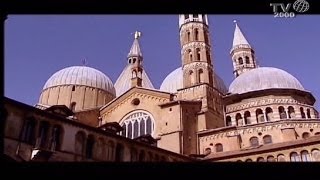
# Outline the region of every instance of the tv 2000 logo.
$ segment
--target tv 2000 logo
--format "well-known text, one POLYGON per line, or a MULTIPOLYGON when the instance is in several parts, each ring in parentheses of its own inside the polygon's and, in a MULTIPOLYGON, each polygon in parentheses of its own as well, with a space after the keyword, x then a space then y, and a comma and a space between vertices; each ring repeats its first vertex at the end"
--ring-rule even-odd
POLYGON ((303 13, 307 11, 308 11, 309 7, 310 7, 309 3, 305 0, 296 0, 293 4, 289 3, 285 5, 284 3, 270 3, 270 6, 273 7, 274 17, 278 18, 291 18, 295 17, 295 12, 291 11, 290 13, 290 8, 293 7, 293 10, 299 13, 303 13), (279 9, 280 6, 280 11, 279 9))

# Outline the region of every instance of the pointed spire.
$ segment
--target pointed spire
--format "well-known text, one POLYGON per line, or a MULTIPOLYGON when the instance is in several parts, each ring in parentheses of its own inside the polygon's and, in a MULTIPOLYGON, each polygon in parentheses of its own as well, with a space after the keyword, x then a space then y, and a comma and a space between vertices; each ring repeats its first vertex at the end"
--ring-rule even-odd
POLYGON ((142 55, 140 47, 139 42, 138 40, 141 35, 141 32, 136 31, 134 34, 134 38, 135 38, 130 50, 129 55, 128 53, 128 57, 137 56, 143 57, 142 56, 142 55))
POLYGON ((241 31, 241 30, 238 25, 236 21, 237 20, 232 21, 234 22, 236 26, 235 28, 234 35, 233 44, 233 48, 240 45, 246 45, 250 48, 251 47, 247 40, 246 39, 241 31))

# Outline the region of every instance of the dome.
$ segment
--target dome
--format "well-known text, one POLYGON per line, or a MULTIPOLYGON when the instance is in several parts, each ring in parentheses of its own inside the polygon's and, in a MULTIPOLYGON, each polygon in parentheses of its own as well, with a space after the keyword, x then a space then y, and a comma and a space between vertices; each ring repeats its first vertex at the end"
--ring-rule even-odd
POLYGON ((64 85, 78 85, 87 86, 104 90, 114 95, 115 95, 115 90, 112 82, 105 74, 100 71, 90 67, 84 66, 71 66, 73 67, 68 67, 61 70, 55 73, 48 79, 43 88, 43 90, 52 87, 64 85))
POLYGON ((293 76, 285 71, 277 68, 269 67, 261 67, 259 68, 253 69, 242 74, 235 79, 231 84, 229 88, 229 92, 235 94, 240 94, 248 92, 256 91, 260 90, 271 89, 275 88, 278 89, 295 89, 304 91, 304 89, 300 82, 293 76))
MULTIPOLYGON (((160 87, 160 90, 163 91, 172 93, 176 93, 178 89, 184 88, 183 87, 183 72, 181 66, 173 71, 165 78, 160 87)), ((227 89, 222 79, 216 74, 215 75, 215 80, 216 86, 219 91, 223 93, 227 93, 227 89)))

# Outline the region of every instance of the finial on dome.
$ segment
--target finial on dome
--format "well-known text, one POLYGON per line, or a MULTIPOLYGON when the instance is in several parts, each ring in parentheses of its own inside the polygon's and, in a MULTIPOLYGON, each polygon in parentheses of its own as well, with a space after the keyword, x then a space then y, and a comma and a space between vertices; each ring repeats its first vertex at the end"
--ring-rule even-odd
POLYGON ((134 33, 134 38, 137 39, 141 36, 141 32, 137 31, 134 33))
POLYGON ((233 20, 234 23, 237 23, 237 20, 233 20))
POLYGON ((82 60, 82 65, 85 66, 87 65, 87 59, 84 57, 82 60))

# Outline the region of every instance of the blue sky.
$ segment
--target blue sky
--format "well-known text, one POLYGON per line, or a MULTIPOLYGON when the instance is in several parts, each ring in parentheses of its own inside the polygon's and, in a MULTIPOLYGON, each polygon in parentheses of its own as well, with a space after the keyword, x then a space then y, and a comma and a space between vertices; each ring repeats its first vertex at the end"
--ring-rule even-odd
MULTIPOLYGON (((81 59, 86 58, 89 66, 97 69, 105 73, 114 83, 127 63, 126 57, 133 42, 133 34, 137 29, 143 33, 140 42, 144 57, 144 68, 155 87, 159 88, 165 77, 173 70, 181 65, 178 19, 178 15, 9 15, 5 23, 5 96, 30 105, 37 103, 43 86, 49 77, 57 71, 66 67, 82 64, 81 59)), ((234 28, 233 20, 236 19, 242 31, 251 45, 255 50, 260 66, 276 67, 284 70, 295 76, 302 84, 306 90, 312 92, 316 99, 320 99, 320 73, 319 69, 320 16, 304 16, 300 15, 290 19, 282 18, 275 18, 271 15, 209 15, 209 21, 215 69, 228 87, 234 78, 232 73, 233 69, 231 58, 229 54, 232 44, 234 28)), ((319 108, 319 102, 315 103, 319 108)))

